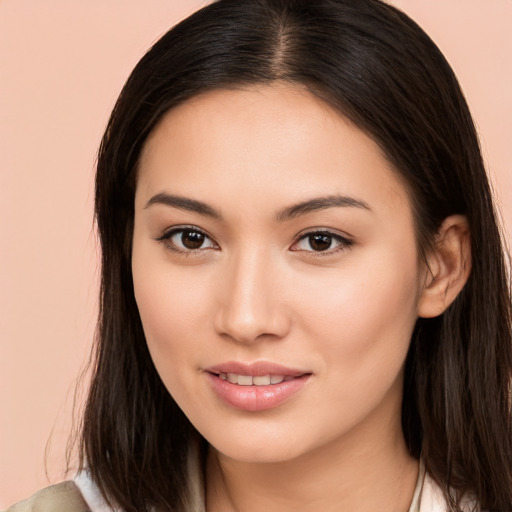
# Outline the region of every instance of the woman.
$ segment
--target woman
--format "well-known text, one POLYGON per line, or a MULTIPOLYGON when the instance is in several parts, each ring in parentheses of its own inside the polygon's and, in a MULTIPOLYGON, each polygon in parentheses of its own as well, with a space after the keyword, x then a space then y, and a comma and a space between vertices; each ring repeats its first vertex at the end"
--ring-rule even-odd
POLYGON ((94 373, 81 431, 81 471, 75 481, 49 489, 13 511, 47 504, 54 511, 60 499, 64 510, 180 510, 208 511, 296 510, 419 511, 512 510, 509 384, 511 370, 509 289, 499 230, 471 116, 450 67, 430 39, 405 15, 378 0, 220 0, 191 16, 166 34, 137 65, 117 101, 99 152, 96 188, 96 214, 103 254, 100 314, 94 373))

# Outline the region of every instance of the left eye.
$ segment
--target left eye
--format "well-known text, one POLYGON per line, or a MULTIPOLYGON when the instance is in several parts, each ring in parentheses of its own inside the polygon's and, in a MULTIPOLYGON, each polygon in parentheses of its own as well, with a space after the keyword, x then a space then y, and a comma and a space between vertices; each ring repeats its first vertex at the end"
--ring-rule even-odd
POLYGON ((313 232, 302 236, 294 246, 293 250, 316 252, 320 252, 335 251, 350 246, 353 242, 339 235, 329 232, 313 232))
POLYGON ((173 246, 175 250, 182 251, 192 251, 202 249, 216 248, 216 246, 212 239, 203 232, 192 228, 182 228, 178 229, 175 229, 167 233, 160 239, 173 246))

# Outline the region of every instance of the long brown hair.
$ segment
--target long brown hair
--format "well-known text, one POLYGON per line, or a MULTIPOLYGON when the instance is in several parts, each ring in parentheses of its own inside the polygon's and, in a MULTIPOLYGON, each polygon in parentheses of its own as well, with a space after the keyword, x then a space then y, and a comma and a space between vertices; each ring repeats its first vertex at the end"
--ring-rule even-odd
POLYGON ((145 140, 165 113, 180 103, 207 90, 282 81, 303 85, 357 125, 376 141, 407 185, 413 205, 419 248, 426 252, 444 218, 455 213, 467 216, 471 234, 473 268, 465 288, 441 317, 417 320, 406 364, 402 418, 403 430, 411 455, 423 458, 428 471, 443 489, 454 511, 461 494, 472 491, 484 509, 512 511, 512 454, 509 386, 512 368, 510 290, 500 232, 472 118, 453 71, 431 39, 405 14, 378 0, 219 0, 192 15, 164 35, 136 66, 123 89, 112 114, 99 151, 96 184, 96 216, 102 252, 100 313, 94 354, 93 377, 83 420, 81 440, 81 466, 86 465, 105 496, 128 512, 147 510, 151 507, 183 511, 186 482, 184 471, 187 446, 196 432, 162 384, 149 355, 133 293, 131 254, 137 163, 145 140))

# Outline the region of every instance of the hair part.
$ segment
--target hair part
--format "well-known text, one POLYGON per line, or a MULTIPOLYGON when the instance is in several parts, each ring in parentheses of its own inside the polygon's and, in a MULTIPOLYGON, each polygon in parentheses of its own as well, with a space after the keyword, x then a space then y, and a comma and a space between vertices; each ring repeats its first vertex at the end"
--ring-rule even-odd
POLYGON ((100 308, 93 363, 93 375, 82 426, 81 459, 106 498, 129 512, 160 508, 183 511, 186 492, 185 459, 190 438, 199 436, 162 384, 150 358, 133 293, 131 254, 137 165, 145 141, 166 112, 181 103, 206 91, 282 81, 304 86, 368 134, 379 145, 410 192, 419 248, 427 252, 442 221, 451 214, 465 214, 470 228, 473 266, 468 282, 453 304, 438 318, 417 320, 406 363, 402 417, 404 435, 412 456, 423 456, 428 471, 443 489, 454 511, 463 493, 472 492, 484 509, 505 511, 512 509, 512 457, 509 385, 512 371, 510 293, 498 224, 472 118, 453 71, 430 38, 402 12, 377 0, 220 0, 191 15, 163 36, 137 64, 116 103, 99 150, 96 184, 95 211, 102 251, 100 308))

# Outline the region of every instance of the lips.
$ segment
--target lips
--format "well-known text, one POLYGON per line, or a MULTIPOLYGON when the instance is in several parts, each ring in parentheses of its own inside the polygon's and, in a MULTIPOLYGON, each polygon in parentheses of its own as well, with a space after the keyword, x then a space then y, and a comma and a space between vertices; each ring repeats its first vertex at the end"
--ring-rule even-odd
POLYGON ((225 374, 231 373, 239 375, 257 376, 274 375, 281 375, 285 377, 297 377, 311 372, 298 369, 292 369, 276 363, 261 361, 248 364, 240 362, 233 361, 214 366, 205 370, 208 372, 218 374, 224 373, 225 374))
POLYGON ((274 408, 279 406, 301 390, 311 376, 311 372, 288 368, 271 362, 257 362, 250 364, 246 364, 238 362, 228 362, 204 370, 214 392, 223 402, 236 409, 255 412, 274 408))

